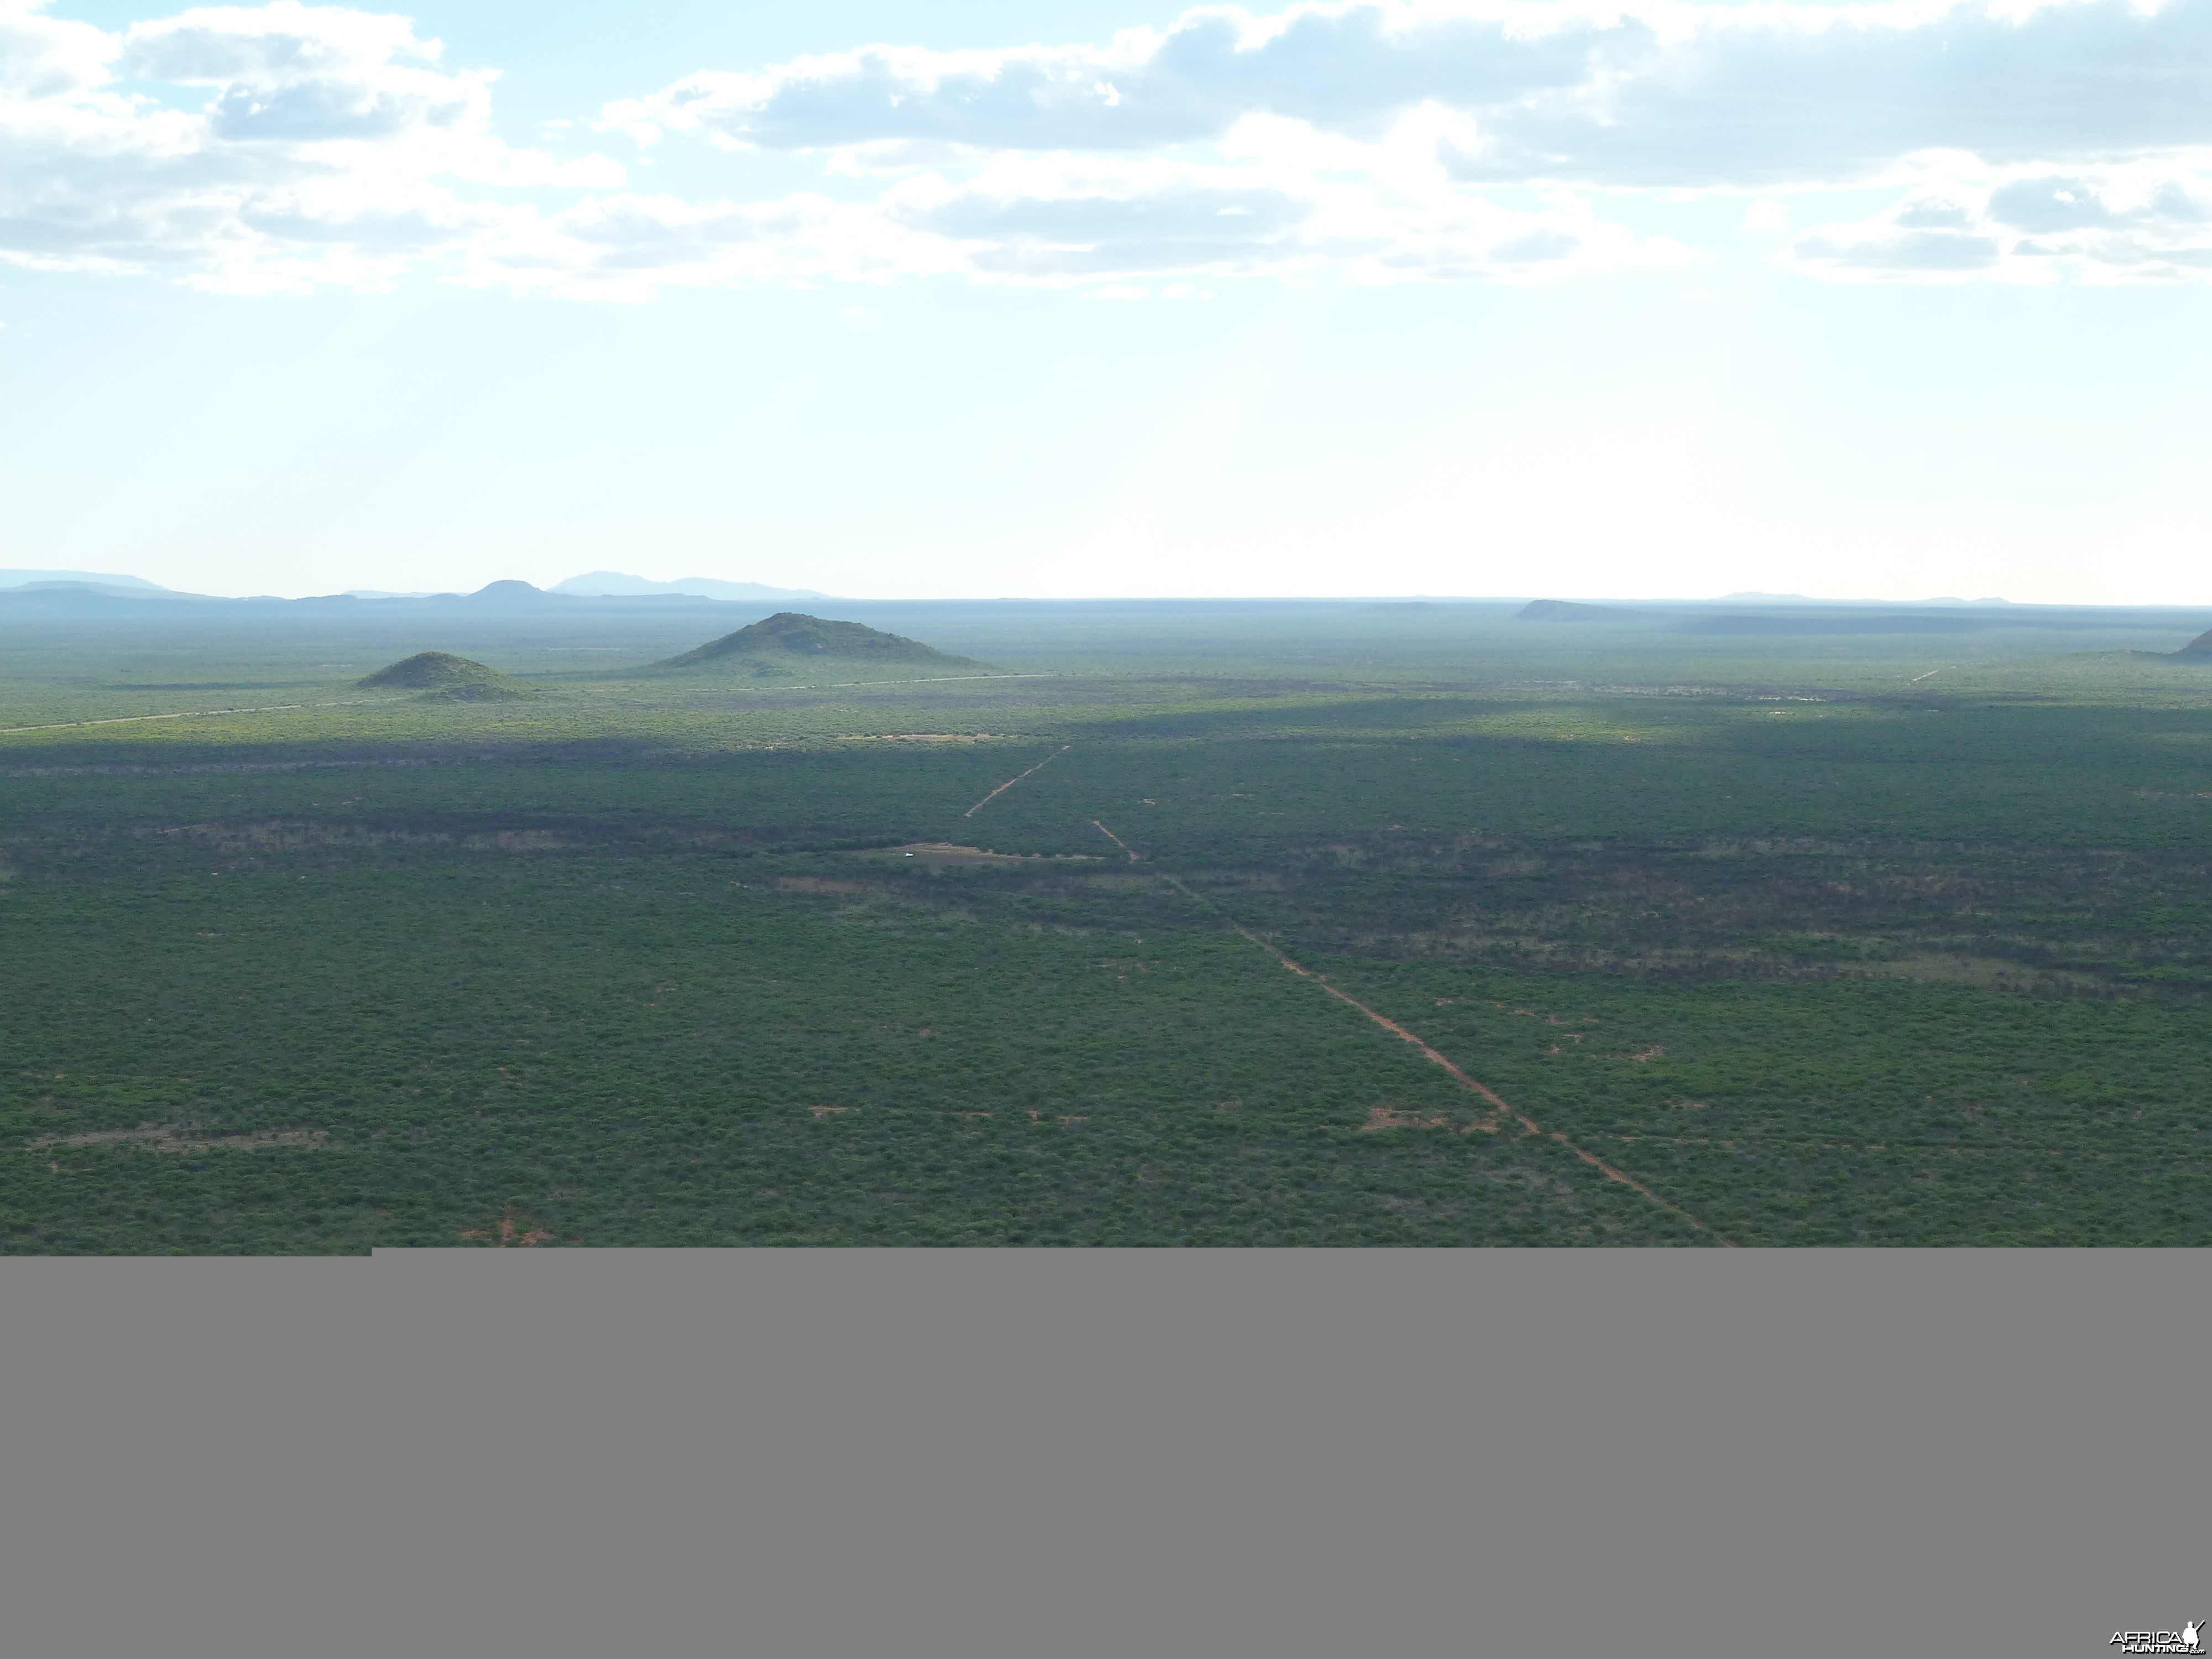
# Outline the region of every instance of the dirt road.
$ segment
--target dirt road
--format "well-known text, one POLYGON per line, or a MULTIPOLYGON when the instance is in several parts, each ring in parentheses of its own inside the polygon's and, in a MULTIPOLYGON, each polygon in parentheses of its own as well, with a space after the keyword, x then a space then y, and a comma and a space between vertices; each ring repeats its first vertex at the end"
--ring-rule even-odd
POLYGON ((146 721, 222 716, 262 712, 289 712, 307 708, 367 706, 371 703, 395 702, 398 699, 386 698, 309 704, 264 706, 114 717, 0 729, 0 735, 146 721))
MULTIPOLYGON (((1474 1127, 1494 1133, 1510 1117, 1528 1133, 1549 1138, 1613 1182, 1618 1182, 1728 1248, 1736 1248, 1734 1242, 1679 1206, 1668 1201, 1645 1184, 1558 1132, 1547 1132, 1528 1114, 1512 1105, 1407 1029, 1363 1003, 1239 924, 1224 911, 1174 876, 1163 874, 1160 878, 1202 908, 1220 915, 1237 934, 1268 953, 1290 972, 1315 984, 1389 1032, 1413 1047, 1492 1107, 1487 1120, 1474 1127)), ((1093 819, 1098 828, 1136 860, 1138 855, 1102 823, 1093 819)))
POLYGON ((1139 855, 1123 841, 1098 820, 1093 819, 1094 826, 1099 829, 1103 835, 1123 850, 1131 862, 1139 862, 1139 855))
POLYGON ((1063 745, 1061 750, 1048 756, 1014 777, 998 786, 963 813, 963 817, 971 817, 993 799, 1066 751, 1073 745, 1063 745))

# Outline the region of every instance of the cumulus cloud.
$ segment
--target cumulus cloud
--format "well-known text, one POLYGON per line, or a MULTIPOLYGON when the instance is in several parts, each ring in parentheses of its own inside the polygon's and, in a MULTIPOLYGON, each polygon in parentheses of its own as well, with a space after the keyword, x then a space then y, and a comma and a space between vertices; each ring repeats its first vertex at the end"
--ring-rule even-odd
POLYGON ((40 5, 0 0, 0 258, 47 268, 170 274, 207 287, 250 290, 300 288, 324 281, 380 286, 437 251, 456 251, 518 216, 514 206, 464 197, 459 184, 619 185, 623 169, 604 157, 573 163, 509 147, 490 134, 489 72, 442 70, 439 43, 417 38, 407 19, 282 1, 265 7, 198 9, 113 34, 46 15, 40 5), (196 110, 140 89, 155 82, 201 93, 196 110))
POLYGON ((1714 7, 1656 15, 1663 25, 1649 50, 1569 89, 1485 110, 1482 141, 1453 156, 1455 172, 1470 180, 1555 177, 1626 186, 1830 185, 1881 178, 1911 157, 1929 152, 1964 152, 1994 165, 2114 159, 2212 144, 2212 0, 2176 0, 2146 7, 2124 0, 2051 0, 2047 3, 1966 0, 1966 3, 1714 7))
POLYGON ((711 287, 758 281, 883 283, 915 276, 951 275, 977 283, 1091 289, 1108 297, 1192 297, 1197 279, 1328 274, 1354 282, 1472 279, 1526 283, 1598 269, 1680 261, 1683 250, 1602 222, 1581 201, 1514 211, 1455 195, 1425 203, 1386 196, 1368 185, 1265 178, 1250 168, 1094 159, 1078 167, 1017 157, 957 181, 936 172, 905 177, 865 203, 802 194, 765 204, 695 203, 674 197, 626 194, 593 198, 486 238, 471 252, 467 281, 583 297, 642 300, 664 287, 711 287))
MULTIPOLYGON (((1345 0, 1265 15, 1216 7, 1097 44, 943 53, 886 44, 741 72, 708 70, 600 112, 601 142, 705 143, 727 153, 731 185, 716 200, 629 190, 616 161, 507 143, 494 131, 495 70, 456 66, 404 16, 293 1, 194 9, 112 32, 52 16, 39 0, 0 0, 0 259, 66 270, 149 272, 233 290, 390 283, 412 270, 475 284, 633 301, 672 286, 951 278, 1161 295, 1236 276, 1526 283, 1692 258, 1682 246, 1620 224, 1613 204, 1628 193, 1741 192, 1763 252, 1814 277, 1849 281, 2177 280, 2212 271, 2212 0, 1888 0, 1846 7, 1645 0, 1345 0), (820 188, 744 200, 748 155, 815 157, 820 188), (1881 213, 1824 223, 1823 193, 1875 185, 1895 193, 1881 213)), ((547 145, 587 135, 591 124, 552 123, 547 145)))
MULTIPOLYGON (((1281 100, 1300 114, 1238 117, 1204 160, 1111 153, 1100 147, 985 150, 915 132, 872 136, 833 152, 825 179, 859 179, 860 193, 804 192, 764 201, 694 199, 622 190, 623 169, 602 157, 566 162, 492 136, 492 72, 456 68, 404 17, 298 3, 198 9, 112 33, 50 17, 36 4, 0 1, 0 258, 54 268, 170 274, 209 287, 257 291, 336 282, 376 287, 420 267, 465 282, 619 300, 644 299, 664 287, 776 282, 881 282, 923 275, 1061 286, 1159 281, 1164 294, 1206 277, 1319 273, 1375 282, 1475 277, 1511 281, 1680 257, 1679 249, 1600 222, 1586 203, 1567 198, 1506 209, 1451 182, 1435 151, 1436 125, 1413 118, 1353 135, 1355 106, 1388 109, 1356 64, 1339 64, 1334 91, 1281 100)), ((1446 34, 1426 75, 1481 73, 1502 87, 1558 78, 1566 60, 1547 41, 1500 67, 1482 67, 1510 32, 1490 24, 1446 34)), ((1285 64, 1376 34, 1371 19, 1295 19, 1273 50, 1285 64)), ((1226 26, 1181 28, 1168 56, 1197 87, 1231 41, 1226 26)), ((1158 94, 1158 122, 1177 119, 1158 94)))
MULTIPOLYGON (((1863 223, 1815 226, 1784 256, 1802 272, 1840 278, 2175 277, 2203 269, 2197 176, 2212 146, 2212 0, 1903 0, 1848 6, 1633 0, 1620 7, 1501 0, 1347 0, 1262 16, 1230 7, 1194 10, 1167 28, 1129 31, 1103 45, 942 52, 880 45, 742 73, 704 72, 605 110, 601 125, 649 143, 689 136, 732 151, 816 151, 854 171, 969 158, 1182 155, 1230 149, 1256 126, 1302 130, 1316 144, 1315 178, 1348 163, 1317 159, 1320 140, 1368 152, 1352 166, 1402 181, 1412 150, 1467 199, 1503 188, 1759 192, 1749 228, 1786 229, 1790 210, 1775 195, 1888 184, 1905 192, 1895 211, 1863 223), (2120 173, 2147 161, 2164 166, 2163 195, 2108 205, 2120 173), (1963 203, 1946 206, 1917 187, 1932 169, 1956 178, 1963 203)), ((1440 252, 1431 274, 1498 271, 1508 247, 1562 248, 1564 233, 1533 227, 1518 240, 1495 237, 1473 264, 1440 252)), ((1126 222, 1128 246, 1159 246, 1168 222, 1193 202, 1171 193, 1126 222)), ((1045 194, 1029 204, 1030 221, 1077 213, 1045 194)), ((1194 222, 1179 233, 1197 246, 1214 228, 1194 222)), ((1448 198, 1431 188, 1408 216, 1448 198)))
POLYGON ((40 15, 33 4, 0 4, 0 94, 11 100, 64 97, 96 86, 106 76, 108 64, 117 53, 118 42, 91 25, 52 21, 40 15))
POLYGON ((2141 164, 2060 173, 2038 170, 1914 190, 1891 209, 1868 220, 1814 226, 1795 240, 1788 257, 1801 268, 1820 275, 1853 280, 1954 280, 1983 278, 2040 283, 2066 278, 2094 282, 2198 280, 2212 270, 2212 192, 2194 175, 2141 164))
POLYGON ((1832 183, 1868 176, 1924 149, 1966 150, 1997 162, 2131 154, 2212 143, 2212 0, 2071 0, 1724 6, 1653 0, 1604 13, 1565 4, 1352 0, 1259 17, 1237 9, 1198 9, 1166 30, 1132 30, 1104 46, 949 52, 886 46, 799 60, 755 73, 701 73, 605 111, 603 121, 648 141, 667 132, 695 134, 733 149, 811 149, 921 141, 994 150, 1144 150, 1218 139, 1249 115, 1279 115, 1334 131, 1371 133, 1426 104, 1474 116, 1474 140, 1447 147, 1461 176, 1488 181, 1543 179, 1630 186, 1832 183))
POLYGON ((702 135, 730 147, 814 149, 890 141, 936 141, 993 149, 1126 151, 1219 138, 1248 115, 1279 115, 1336 131, 1370 130, 1425 101, 1492 106, 1585 82, 1595 65, 1648 46, 1649 27, 1521 5, 1482 11, 1387 4, 1302 7, 1266 21, 1234 8, 1194 11, 1169 29, 1127 31, 1106 46, 939 52, 885 46, 799 60, 752 75, 704 71, 648 97, 611 105, 602 118, 650 141, 664 130, 702 135))

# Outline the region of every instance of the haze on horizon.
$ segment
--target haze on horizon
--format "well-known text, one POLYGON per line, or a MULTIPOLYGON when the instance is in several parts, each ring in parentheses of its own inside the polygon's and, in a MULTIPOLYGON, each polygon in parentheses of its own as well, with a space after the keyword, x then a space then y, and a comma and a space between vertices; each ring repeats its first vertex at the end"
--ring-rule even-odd
MULTIPOLYGON (((875 595, 836 595, 708 577, 645 578, 629 572, 582 573, 542 588, 520 581, 520 597, 533 600, 538 594, 586 599, 688 596, 750 605, 778 604, 810 605, 873 601, 875 595)), ((0 592, 89 586, 125 598, 140 591, 161 597, 264 599, 289 598, 389 599, 494 598, 502 590, 517 588, 519 578, 495 579, 481 590, 406 591, 360 588, 317 595, 208 594, 169 588, 124 572, 0 568, 0 592)), ((1606 605, 1650 605, 1674 607, 1719 604, 1770 608, 1801 605, 1826 608, 1864 605, 1960 607, 2014 607, 2017 603, 2001 596, 1935 595, 1908 599, 1740 591, 1721 595, 1650 593, 1597 596, 1583 601, 1606 605)), ((1237 603, 1384 600, 1526 604, 1534 594, 1352 594, 1349 595, 1060 595, 1075 601, 1176 603, 1177 599, 1237 603)), ((948 596, 951 602, 992 602, 983 596, 948 596)), ((999 602, 1021 602, 1033 596, 994 595, 999 602)))
POLYGON ((799 9, 422 3, 398 13, 295 3, 192 10, 119 0, 0 1, 0 567, 114 572, 210 594, 461 590, 607 569, 881 598, 1729 594, 2100 604, 2212 603, 2201 549, 2212 231, 2212 0, 1807 6, 1347 3, 1242 10, 1086 0, 1040 14, 997 0, 914 10, 866 0, 799 9))

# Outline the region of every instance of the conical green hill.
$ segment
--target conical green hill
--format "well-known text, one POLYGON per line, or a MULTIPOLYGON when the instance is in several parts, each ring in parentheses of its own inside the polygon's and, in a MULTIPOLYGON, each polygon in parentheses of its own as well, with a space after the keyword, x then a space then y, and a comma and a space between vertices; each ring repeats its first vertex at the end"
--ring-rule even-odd
POLYGON ((781 612, 653 666, 665 671, 730 671, 778 678, 801 672, 851 672, 866 678, 895 670, 922 674, 985 669, 983 663, 945 653, 915 641, 849 622, 825 619, 793 612, 781 612))
POLYGON ((520 698, 535 695, 530 687, 477 661, 441 652, 424 652, 391 665, 356 682, 362 689, 414 690, 441 700, 479 701, 520 698))
POLYGON ((2212 659, 2212 631, 2208 631, 2198 636, 2173 654, 2183 657, 2212 659))

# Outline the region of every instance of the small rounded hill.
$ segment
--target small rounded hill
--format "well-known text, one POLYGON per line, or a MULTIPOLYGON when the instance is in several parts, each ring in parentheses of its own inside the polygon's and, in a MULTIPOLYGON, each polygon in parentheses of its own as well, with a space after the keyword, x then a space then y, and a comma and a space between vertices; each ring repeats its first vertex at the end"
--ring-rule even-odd
POLYGON ((447 653, 426 651, 389 665, 356 682, 362 689, 412 690, 438 700, 483 701, 519 699, 534 695, 528 686, 483 664, 447 653))
POLYGON ((2212 661, 2212 631, 2206 631, 2172 654, 2177 657, 2194 660, 2212 661))
POLYGON ((849 672, 861 677, 879 677, 888 671, 985 671, 985 664, 939 651, 919 641, 858 624, 787 611, 776 614, 683 654, 654 665, 654 669, 671 672, 714 671, 749 672, 758 678, 783 678, 803 670, 849 672))

